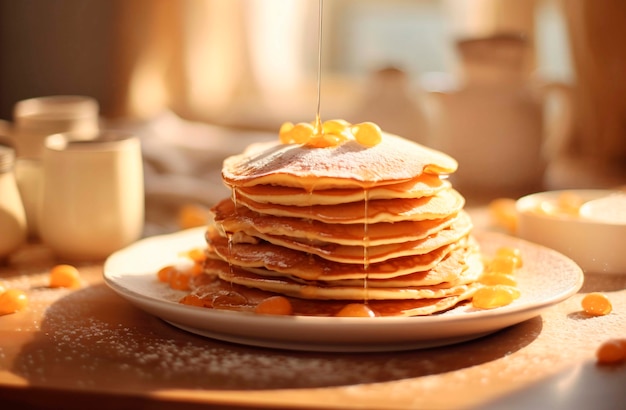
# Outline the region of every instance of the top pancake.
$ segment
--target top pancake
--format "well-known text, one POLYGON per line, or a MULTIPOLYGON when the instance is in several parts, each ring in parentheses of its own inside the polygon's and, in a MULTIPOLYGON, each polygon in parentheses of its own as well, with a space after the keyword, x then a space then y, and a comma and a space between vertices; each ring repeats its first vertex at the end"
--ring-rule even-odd
POLYGON ((233 187, 244 187, 265 184, 302 188, 310 190, 341 188, 366 188, 412 180, 424 173, 439 175, 453 173, 457 168, 457 162, 448 155, 394 135, 383 132, 382 142, 372 147, 366 147, 353 140, 337 146, 325 148, 316 148, 298 144, 283 144, 277 141, 250 145, 242 154, 229 157, 224 161, 222 175, 224 182, 233 187))
POLYGON ((404 198, 417 198, 433 196, 439 192, 451 188, 450 182, 432 174, 423 174, 412 180, 395 184, 390 184, 372 187, 368 189, 358 188, 344 188, 307 190, 300 188, 261 184, 248 187, 237 187, 234 196, 243 196, 259 203, 270 203, 291 206, 334 205, 362 201, 366 198, 370 200, 404 198))

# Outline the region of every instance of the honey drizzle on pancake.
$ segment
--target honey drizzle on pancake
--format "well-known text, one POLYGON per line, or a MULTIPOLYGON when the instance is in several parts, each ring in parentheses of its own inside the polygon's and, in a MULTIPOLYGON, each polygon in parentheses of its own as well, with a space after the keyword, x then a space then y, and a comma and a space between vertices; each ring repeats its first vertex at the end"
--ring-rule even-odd
POLYGON ((318 30, 318 56, 317 79, 317 104, 315 121, 314 128, 314 135, 321 135, 323 132, 321 117, 320 113, 321 101, 321 86, 322 50, 323 6, 323 0, 319 0, 318 19, 319 23, 318 30))
POLYGON ((369 230, 368 225, 369 205, 368 207, 369 199, 369 189, 363 189, 364 199, 364 212, 363 243, 363 267, 365 275, 364 280, 364 304, 368 304, 368 281, 370 260, 369 259, 369 230))
MULTIPOLYGON (((222 229, 225 233, 227 237, 228 245, 228 259, 227 261, 229 266, 229 270, 232 276, 233 272, 233 266, 232 262, 233 256, 233 233, 228 232, 223 228, 222 229)), ((237 200, 238 192, 236 187, 231 185, 231 195, 234 206, 235 213, 239 212, 238 211, 238 207, 237 200)), ((231 285, 232 287, 232 282, 231 285)))
POLYGON ((233 239, 232 241, 233 234, 229 232, 226 232, 228 247, 228 258, 227 262, 228 262, 230 273, 233 274, 233 268, 232 259, 233 239))
POLYGON ((237 198, 238 194, 237 189, 235 186, 231 185, 230 187, 231 191, 231 198, 233 202, 235 208, 235 212, 237 212, 237 205, 238 207, 237 198))
MULTIPOLYGON (((309 215, 313 214, 313 195, 314 187, 310 187, 312 188, 307 188, 308 199, 309 215)), ((315 258, 314 254, 309 252, 307 254, 309 261, 310 265, 311 264, 315 263, 313 262, 315 258)), ((312 230, 313 229, 313 225, 314 223, 313 218, 308 218, 307 221, 312 230)), ((307 238, 309 244, 313 244, 314 240, 311 236, 307 238)))

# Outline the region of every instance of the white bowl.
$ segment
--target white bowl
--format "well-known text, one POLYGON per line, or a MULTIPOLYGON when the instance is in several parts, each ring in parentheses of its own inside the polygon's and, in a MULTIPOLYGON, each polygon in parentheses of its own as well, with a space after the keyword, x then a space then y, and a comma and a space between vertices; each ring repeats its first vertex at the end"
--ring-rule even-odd
POLYGON ((516 206, 518 217, 518 235, 522 238, 551 248, 573 259, 585 272, 602 273, 619 273, 626 274, 626 196, 624 192, 608 190, 564 190, 537 193, 517 199, 516 206), (576 214, 555 212, 556 205, 566 196, 579 198, 582 204, 576 214))

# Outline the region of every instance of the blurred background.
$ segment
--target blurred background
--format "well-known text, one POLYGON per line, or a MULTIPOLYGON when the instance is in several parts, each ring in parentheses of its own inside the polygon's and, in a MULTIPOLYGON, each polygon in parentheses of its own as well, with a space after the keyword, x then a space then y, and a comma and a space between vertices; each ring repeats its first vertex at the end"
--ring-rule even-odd
MULTIPOLYGON (((626 2, 618 0, 328 0, 324 2, 321 111, 322 119, 343 118, 351 122, 373 120, 386 130, 444 150, 459 159, 457 186, 469 199, 519 195, 548 188, 601 187, 625 184, 626 166, 626 52, 626 2)), ((211 203, 224 191, 208 187, 208 180, 219 186, 219 167, 224 156, 238 151, 251 140, 275 135, 282 122, 313 121, 316 109, 318 0, 265 0, 0 0, 0 116, 9 130, 14 103, 31 97, 74 94, 92 96, 98 101, 104 125, 131 127, 144 138, 149 175, 175 174, 201 180, 200 185, 170 184, 192 196, 185 200, 211 203), (182 152, 172 157, 172 145, 182 152), (196 165, 185 156, 192 152, 196 165)))

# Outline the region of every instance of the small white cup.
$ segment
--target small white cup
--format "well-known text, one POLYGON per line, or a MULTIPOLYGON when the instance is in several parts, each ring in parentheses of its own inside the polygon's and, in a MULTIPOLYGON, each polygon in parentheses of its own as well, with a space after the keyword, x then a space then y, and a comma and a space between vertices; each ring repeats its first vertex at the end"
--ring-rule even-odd
POLYGON ((99 106, 96 100, 90 97, 74 95, 55 95, 21 100, 15 104, 13 112, 14 119, 13 123, 12 138, 18 157, 40 158, 43 152, 44 141, 47 136, 57 133, 66 132, 72 132, 76 138, 87 139, 91 138, 97 133, 99 126, 99 106))
POLYGON ((39 232, 42 240, 60 257, 72 260, 99 260, 105 258, 113 252, 137 240, 142 234, 144 223, 144 193, 143 166, 139 139, 131 135, 110 131, 101 133, 94 139, 82 140, 69 133, 51 135, 46 138, 43 156, 43 179, 39 218, 39 232))
POLYGON ((75 95, 55 95, 21 100, 15 104, 13 112, 14 117, 13 124, 6 123, 0 127, 0 132, 10 137, 11 144, 15 147, 17 156, 15 167, 16 178, 27 216, 29 236, 35 239, 38 235, 38 223, 37 218, 39 203, 42 169, 41 158, 43 154, 45 138, 50 135, 63 132, 73 132, 74 138, 87 139, 96 137, 99 126, 99 106, 96 100, 90 97, 75 95))

